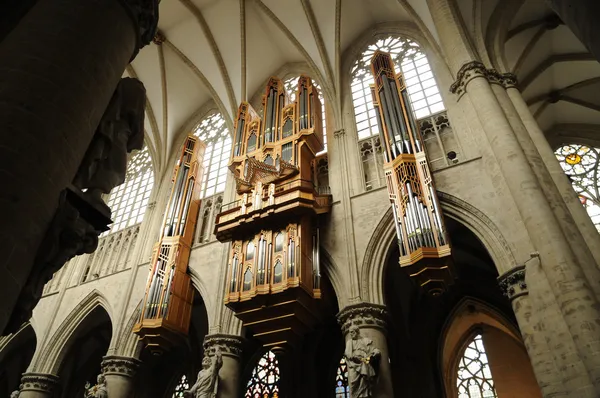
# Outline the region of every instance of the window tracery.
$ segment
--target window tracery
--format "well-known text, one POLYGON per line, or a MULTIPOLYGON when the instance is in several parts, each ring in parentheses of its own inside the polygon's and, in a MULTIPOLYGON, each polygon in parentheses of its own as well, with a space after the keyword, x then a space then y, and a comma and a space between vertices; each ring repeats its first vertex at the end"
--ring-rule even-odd
POLYGON ((444 105, 428 61, 420 46, 415 42, 404 38, 389 36, 369 45, 356 61, 351 71, 351 90, 359 140, 378 134, 376 115, 372 102, 370 84, 374 83, 370 68, 370 61, 374 53, 378 50, 390 53, 396 66, 401 68, 395 72, 402 72, 406 83, 413 110, 417 119, 445 110, 444 105))
POLYGON ((280 372, 277 357, 272 351, 268 351, 262 356, 253 370, 250 380, 249 380, 244 398, 279 398, 279 389, 278 385, 280 377, 280 372))
POLYGON ((497 398, 488 359, 481 334, 477 334, 466 348, 459 363, 458 370, 457 380, 458 398, 497 398))
POLYGON ((190 386, 186 376, 184 373, 181 378, 174 390, 174 392, 172 396, 172 398, 183 398, 184 396, 184 391, 189 390, 190 386))
POLYGON ((350 389, 348 381, 348 369, 345 356, 340 360, 337 370, 336 374, 335 397, 338 398, 350 398, 350 389))
POLYGON ((202 186, 201 198, 207 197, 223 191, 224 192, 227 174, 227 165, 231 152, 232 141, 224 119, 219 113, 213 113, 202 120, 196 128, 194 135, 200 138, 206 146, 203 163, 204 171, 202 186))
MULTIPOLYGON (((322 107, 322 123, 323 137, 324 149, 321 153, 327 152, 326 120, 325 105, 322 89, 320 85, 313 80, 313 84, 317 89, 319 93, 319 99, 321 103, 322 107)), ((299 76, 295 76, 287 78, 283 83, 285 90, 289 96, 291 101, 295 100, 298 83, 299 76)), ((286 132, 291 130, 291 120, 289 120, 290 125, 288 129, 284 124, 284 139, 286 132)), ((288 123, 286 120, 286 124, 288 123)))
POLYGON ((128 227, 142 222, 154 183, 154 179, 150 155, 147 145, 141 150, 133 153, 128 163, 126 175, 124 183, 114 188, 109 195, 107 205, 111 208, 113 223, 110 230, 106 233, 113 233, 128 227))
POLYGON ((600 191, 599 166, 600 148, 594 148, 583 145, 575 144, 569 144, 561 147, 554 152, 563 170, 571 182, 574 189, 596 228, 600 231, 600 191))

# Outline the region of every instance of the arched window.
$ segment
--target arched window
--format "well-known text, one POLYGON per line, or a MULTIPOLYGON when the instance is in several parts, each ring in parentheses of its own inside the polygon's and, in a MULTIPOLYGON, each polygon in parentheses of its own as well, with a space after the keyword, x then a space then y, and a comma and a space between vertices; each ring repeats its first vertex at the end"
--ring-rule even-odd
POLYGON ((581 202, 587 210, 588 214, 598 230, 600 231, 600 191, 599 164, 600 148, 592 148, 587 146, 575 144, 572 144, 563 146, 556 150, 555 154, 565 173, 570 180, 575 191, 578 195, 581 202))
POLYGON ((379 50, 390 53, 397 68, 403 73, 409 94, 413 110, 417 119, 445 110, 444 105, 428 61, 418 44, 405 38, 390 36, 379 40, 368 46, 355 63, 351 72, 351 89, 356 120, 359 140, 378 134, 376 115, 373 105, 369 85, 374 83, 370 67, 370 61, 375 51, 379 50))
POLYGON ((213 113, 202 120, 196 128, 194 135, 198 136, 206 145, 203 163, 204 169, 201 198, 205 198, 224 191, 227 174, 227 166, 231 152, 232 141, 224 119, 219 113, 213 113))
POLYGON ((458 367, 457 384, 458 394, 458 398, 497 398, 488 360, 484 346, 481 334, 477 334, 466 348, 460 361, 458 367))
POLYGON ((188 390, 190 387, 189 383, 185 374, 184 374, 176 386, 173 393, 172 398, 183 398, 184 396, 184 391, 188 390))
MULTIPOLYGON (((317 89, 319 93, 319 99, 321 103, 322 107, 322 120, 323 138, 324 148, 323 152, 327 151, 326 121, 325 104, 323 94, 320 85, 313 80, 313 84, 317 89)), ((288 77, 284 82, 284 86, 286 91, 289 96, 291 101, 295 100, 298 83, 299 76, 288 77)), ((286 128, 284 125, 284 139, 286 135, 285 131, 290 131, 290 127, 286 128)))
POLYGON ((261 357, 253 371, 250 379, 248 382, 246 392, 243 398, 279 398, 279 389, 278 384, 280 377, 278 361, 275 355, 272 351, 269 351, 261 357))
POLYGON ((350 389, 348 381, 348 369, 345 356, 341 360, 338 366, 336 375, 335 394, 335 398, 350 398, 350 389))
POLYGON ((153 175, 152 164, 148 148, 146 146, 141 150, 133 153, 128 163, 126 175, 124 183, 114 188, 110 193, 106 204, 111 208, 113 223, 108 233, 112 233, 142 222, 149 200, 154 181, 153 175))

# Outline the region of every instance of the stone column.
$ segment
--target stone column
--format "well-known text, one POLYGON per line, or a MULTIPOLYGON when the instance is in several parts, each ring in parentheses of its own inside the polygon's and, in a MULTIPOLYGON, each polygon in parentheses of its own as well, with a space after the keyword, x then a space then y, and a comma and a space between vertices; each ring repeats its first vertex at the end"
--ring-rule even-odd
POLYGON ((49 374, 33 373, 24 373, 21 379, 20 392, 19 398, 53 398, 55 393, 58 389, 59 378, 57 376, 49 374))
POLYGON ((523 265, 514 268, 498 278, 499 284, 505 295, 509 299, 518 322, 520 331, 531 362, 534 373, 543 396, 546 397, 567 397, 569 396, 562 381, 564 376, 557 369, 551 352, 546 342, 542 333, 536 332, 532 318, 532 306, 529 297, 529 293, 525 277, 526 267, 523 265))
POLYGON ((223 364, 219 372, 219 381, 218 394, 217 398, 236 398, 239 396, 240 374, 240 364, 242 353, 243 339, 239 336, 223 334, 214 334, 205 336, 204 345, 204 355, 212 356, 218 347, 222 354, 223 364))
POLYGON ((134 377, 141 363, 137 358, 114 356, 104 356, 102 363, 102 371, 105 377, 108 394, 109 398, 128 398, 132 395, 134 387, 134 377))
POLYGON ((355 325, 359 328, 361 336, 372 340, 373 347, 379 349, 381 353, 378 378, 373 393, 373 397, 382 398, 394 398, 393 392, 390 363, 387 342, 387 320, 388 314, 384 306, 368 303, 361 303, 346 307, 338 313, 337 317, 347 343, 351 338, 349 332, 351 326, 355 325))
POLYGON ((0 265, 0 335, 3 330, 23 287, 27 282, 37 252, 58 206, 60 193, 72 182, 101 118, 125 68, 141 46, 150 41, 156 28, 158 0, 39 0, 8 35, 0 43, 0 186, 0 252, 5 253, 0 265))

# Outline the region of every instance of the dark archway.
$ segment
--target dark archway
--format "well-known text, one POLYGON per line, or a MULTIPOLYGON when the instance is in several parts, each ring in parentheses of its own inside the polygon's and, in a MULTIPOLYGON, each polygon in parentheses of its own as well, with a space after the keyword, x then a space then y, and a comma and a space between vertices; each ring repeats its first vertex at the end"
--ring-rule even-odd
POLYGON ((186 339, 179 345, 161 355, 154 355, 148 350, 142 350, 140 357, 142 364, 138 372, 135 398, 171 398, 176 387, 184 374, 190 386, 195 382, 198 372, 201 368, 203 353, 203 341, 208 332, 208 316, 205 304, 199 292, 195 290, 189 333, 186 339))
POLYGON ((101 373, 101 362, 109 347, 112 335, 112 324, 108 314, 102 306, 98 305, 93 309, 79 325, 68 340, 65 346, 66 353, 59 368, 58 374, 60 378, 61 390, 59 397, 64 398, 83 397, 86 383, 96 384, 97 375, 101 373))
POLYGON ((18 331, 14 336, 7 337, 11 339, 0 353, 0 397, 9 397, 12 391, 18 390, 22 374, 26 372, 36 349, 37 341, 35 332, 29 323, 18 331))
POLYGON ((384 291, 386 304, 390 313, 390 322, 388 340, 395 395, 417 397, 445 397, 445 391, 440 370, 440 336, 447 318, 456 304, 466 297, 474 297, 496 308, 512 323, 516 326, 516 321, 508 300, 502 295, 497 282, 497 270, 488 252, 479 239, 467 227, 449 217, 445 219, 452 246, 453 261, 457 276, 455 283, 441 297, 431 297, 416 287, 406 273, 398 265, 398 248, 395 243, 389 253, 384 278, 384 291))

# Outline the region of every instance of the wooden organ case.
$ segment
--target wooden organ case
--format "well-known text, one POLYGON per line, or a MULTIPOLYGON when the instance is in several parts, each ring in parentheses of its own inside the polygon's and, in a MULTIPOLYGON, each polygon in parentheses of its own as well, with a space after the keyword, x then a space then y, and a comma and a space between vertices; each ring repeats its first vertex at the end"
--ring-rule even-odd
POLYGON ((400 253, 400 264, 420 286, 433 295, 442 294, 455 279, 452 270, 451 251, 438 198, 434 186, 422 138, 410 104, 409 97, 403 77, 401 73, 395 73, 394 64, 389 54, 378 51, 371 58, 371 68, 375 82, 371 89, 379 126, 380 141, 384 144, 384 169, 389 196, 392 205, 400 253))
POLYGON ((262 99, 263 116, 259 117, 247 102, 241 103, 236 117, 232 158, 229 167, 235 178, 237 197, 235 202, 223 206, 216 219, 215 232, 217 239, 223 242, 231 241, 225 303, 242 320, 245 327, 266 346, 294 345, 319 320, 320 276, 318 215, 330 211, 332 196, 319 194, 316 188, 313 170, 316 152, 323 151, 322 110, 317 90, 308 76, 300 76, 295 101, 291 103, 279 78, 270 78, 262 99))
POLYGON ((196 136, 187 136, 180 157, 175 167, 172 181, 173 183, 163 222, 159 240, 154 247, 145 296, 143 300, 140 318, 133 330, 151 351, 158 353, 175 345, 188 334, 194 293, 190 277, 187 272, 189 259, 199 207, 199 201, 202 178, 202 161, 206 147, 196 136))

